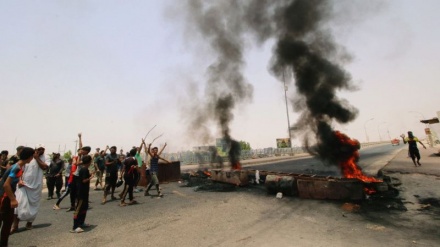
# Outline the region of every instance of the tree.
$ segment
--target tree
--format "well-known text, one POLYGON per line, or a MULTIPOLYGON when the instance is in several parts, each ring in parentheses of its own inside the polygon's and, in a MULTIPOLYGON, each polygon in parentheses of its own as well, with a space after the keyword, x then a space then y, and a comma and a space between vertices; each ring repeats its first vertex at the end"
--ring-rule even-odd
POLYGON ((72 156, 72 152, 69 150, 63 154, 63 156, 64 160, 68 161, 72 156))
POLYGON ((239 141, 241 149, 242 150, 251 150, 251 147, 249 143, 244 141, 239 141))

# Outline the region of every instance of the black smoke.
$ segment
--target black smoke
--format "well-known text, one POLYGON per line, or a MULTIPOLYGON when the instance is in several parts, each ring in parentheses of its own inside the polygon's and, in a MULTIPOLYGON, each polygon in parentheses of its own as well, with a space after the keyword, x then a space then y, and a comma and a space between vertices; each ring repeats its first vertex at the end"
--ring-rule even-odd
POLYGON ((233 118, 233 111, 238 104, 248 102, 252 97, 253 86, 247 82, 242 73, 244 62, 243 54, 247 43, 260 45, 269 40, 275 40, 272 59, 269 63, 270 72, 281 81, 292 76, 296 89, 296 94, 292 102, 295 111, 302 115, 292 127, 298 136, 302 136, 304 144, 310 152, 331 163, 338 163, 338 151, 341 147, 335 136, 332 126, 333 121, 344 124, 354 120, 358 111, 346 101, 337 96, 338 91, 355 89, 350 74, 342 67, 351 57, 342 46, 336 43, 329 24, 335 16, 335 7, 339 4, 344 4, 348 1, 312 0, 270 0, 214 1, 189 0, 187 5, 190 29, 195 31, 202 40, 209 45, 216 58, 206 69, 207 73, 206 90, 203 106, 193 116, 192 128, 200 125, 200 130, 204 130, 203 125, 213 119, 220 128, 225 139, 231 140, 229 126, 233 118))

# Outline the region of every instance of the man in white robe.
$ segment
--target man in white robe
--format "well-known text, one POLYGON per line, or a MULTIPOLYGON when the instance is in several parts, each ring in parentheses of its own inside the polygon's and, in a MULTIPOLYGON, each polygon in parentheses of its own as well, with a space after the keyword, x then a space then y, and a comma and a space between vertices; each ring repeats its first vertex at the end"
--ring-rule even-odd
POLYGON ((26 228, 28 230, 32 229, 32 224, 36 217, 39 209, 42 192, 43 184, 43 178, 44 170, 48 169, 48 158, 47 161, 44 152, 45 150, 44 145, 40 144, 36 148, 36 152, 32 161, 24 167, 24 169, 21 182, 19 182, 18 187, 16 191, 16 197, 19 205, 15 211, 14 223, 11 230, 12 233, 18 229, 18 225, 20 220, 27 221, 26 228))

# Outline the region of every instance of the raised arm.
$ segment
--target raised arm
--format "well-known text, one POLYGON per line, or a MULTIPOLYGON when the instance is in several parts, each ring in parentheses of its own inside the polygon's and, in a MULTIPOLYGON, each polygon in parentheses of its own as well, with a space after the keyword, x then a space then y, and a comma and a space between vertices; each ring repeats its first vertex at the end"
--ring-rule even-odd
POLYGON ((45 170, 49 167, 47 163, 40 158, 40 155, 38 151, 35 151, 34 155, 34 159, 35 159, 37 163, 40 168, 40 169, 45 170))
POLYGON ((146 153, 152 157, 153 155, 151 152, 151 143, 149 143, 147 151, 148 152, 146 153))
POLYGON ((160 156, 167 145, 167 144, 166 142, 160 151, 159 151, 158 155, 160 156))
POLYGON ((407 143, 405 139, 405 135, 403 133, 400 137, 402 138, 404 144, 406 144, 407 143))
POLYGON ((147 147, 146 143, 145 145, 145 141, 146 140, 142 139, 142 143, 144 148, 144 152, 148 155, 149 153, 147 147))
POLYGON ((80 150, 83 146, 82 141, 82 134, 80 133, 78 134, 79 140, 79 148, 80 150))
POLYGON ((141 139, 141 143, 139 147, 137 148, 137 152, 139 155, 142 151, 142 148, 144 144, 144 139, 141 139))

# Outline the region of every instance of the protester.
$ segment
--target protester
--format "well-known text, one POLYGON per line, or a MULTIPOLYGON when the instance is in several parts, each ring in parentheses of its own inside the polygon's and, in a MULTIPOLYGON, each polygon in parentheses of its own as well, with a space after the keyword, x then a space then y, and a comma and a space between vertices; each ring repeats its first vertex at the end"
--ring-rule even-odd
POLYGON ((148 148, 147 152, 150 156, 150 172, 151 180, 144 194, 146 196, 150 195, 149 191, 154 184, 155 186, 159 197, 163 196, 159 187, 159 181, 157 177, 157 175, 159 168, 159 160, 163 160, 168 163, 170 163, 169 161, 161 157, 160 156, 167 144, 165 143, 159 153, 157 147, 152 148, 154 149, 150 149, 151 147, 151 142, 148 146, 148 148))
MULTIPOLYGON (((70 176, 72 175, 71 168, 72 170, 73 158, 71 158, 68 160, 68 164, 65 170, 65 188, 64 192, 61 196, 53 207, 54 210, 57 210, 62 209, 59 206, 63 199, 68 195, 70 195, 71 191, 71 188, 69 180, 70 180, 70 176)), ((68 211, 72 211, 72 205, 71 205, 68 210, 68 211)), ((82 150, 78 149, 77 152, 79 152, 82 150)))
POLYGON ((18 229, 20 220, 27 221, 26 228, 28 230, 32 229, 32 223, 35 219, 38 213, 43 186, 43 179, 44 171, 48 169, 47 159, 44 153, 45 149, 44 145, 40 144, 36 148, 34 158, 29 164, 24 167, 22 178, 22 185, 16 192, 16 196, 19 204, 23 205, 27 204, 29 207, 22 207, 20 206, 15 210, 14 221, 11 231, 13 233, 18 229))
POLYGON ((126 196, 128 192, 130 202, 128 204, 129 205, 137 203, 134 199, 133 195, 133 191, 135 180, 135 179, 140 176, 137 175, 138 171, 137 169, 138 167, 137 161, 134 156, 135 156, 137 152, 137 148, 133 148, 129 153, 129 157, 124 160, 123 167, 123 175, 125 183, 124 188, 120 196, 121 199, 120 206, 124 206, 128 205, 125 203, 126 196))
POLYGON ((92 161, 92 157, 89 155, 83 155, 81 159, 82 163, 78 168, 78 179, 79 183, 77 185, 77 189, 78 193, 77 195, 78 203, 77 203, 73 218, 73 228, 69 231, 75 233, 79 233, 84 232, 83 227, 89 227, 90 225, 85 223, 86 216, 88 208, 89 197, 90 181, 93 177, 93 174, 90 174, 89 167, 92 161))
MULTIPOLYGON (((65 188, 64 192, 61 196, 53 207, 54 210, 59 210, 60 208, 59 206, 62 201, 66 196, 70 194, 71 190, 70 189, 69 180, 71 172, 72 164, 73 159, 69 157, 68 164, 65 169, 65 188)), ((70 208, 69 209, 70 211, 70 208)))
POLYGON ((101 189, 104 189, 103 184, 102 178, 105 171, 105 154, 108 148, 108 145, 105 150, 101 150, 97 155, 95 153, 94 161, 95 175, 97 179, 96 180, 94 191, 98 189, 98 185, 100 185, 101 189))
POLYGON ((60 158, 60 154, 58 153, 53 153, 52 157, 52 161, 50 163, 48 171, 46 175, 46 182, 48 190, 48 200, 53 199, 54 192, 54 188, 58 199, 62 196, 60 194, 63 183, 62 174, 64 165, 64 161, 60 158))
POLYGON ((408 143, 409 153, 410 156, 415 166, 421 166, 420 160, 421 158, 419 150, 417 146, 417 142, 419 143, 426 149, 425 145, 416 137, 413 135, 412 131, 408 131, 408 137, 404 137, 406 136, 403 134, 401 136, 403 140, 404 144, 408 143), (417 158, 417 162, 416 164, 416 160, 417 158))
POLYGON ((105 176, 105 188, 103 197, 102 202, 102 204, 105 204, 107 200, 107 196, 111 191, 111 200, 115 200, 114 194, 118 177, 118 170, 119 156, 116 152, 117 149, 115 145, 110 148, 110 154, 107 154, 105 158, 106 173, 105 176))
POLYGON ((68 182, 70 175, 71 168, 72 164, 72 158, 69 158, 67 162, 67 166, 65 162, 65 167, 63 168, 64 172, 64 183, 65 189, 62 190, 62 192, 66 192, 65 191, 67 188, 68 182))
POLYGON ((0 154, 0 177, 2 176, 7 169, 9 165, 8 154, 10 153, 6 150, 2 150, 0 154))
POLYGON ((137 168, 136 166, 137 171, 136 176, 134 179, 134 190, 132 190, 136 193, 138 193, 142 191, 143 190, 137 187, 141 177, 141 170, 143 163, 142 156, 141 158, 141 153, 143 145, 143 139, 139 147, 132 147, 137 149, 136 150, 135 158, 137 162, 137 168))
POLYGON ((8 246, 8 241, 13 221, 14 210, 19 204, 15 196, 16 186, 20 187, 24 185, 20 180, 20 178, 22 175, 24 166, 30 162, 34 158, 35 150, 31 148, 27 147, 23 147, 19 156, 19 161, 11 166, 3 175, 2 179, 0 183, 0 223, 1 227, 0 236, 0 246, 8 246))
POLYGON ((80 183, 79 178, 78 179, 79 173, 78 166, 80 166, 81 162, 81 157, 84 155, 88 155, 91 150, 92 149, 88 146, 84 146, 84 148, 82 142, 82 137, 81 133, 78 134, 79 140, 79 148, 78 155, 73 157, 72 160, 72 166, 70 175, 68 183, 69 183, 70 189, 70 198, 71 206, 67 211, 67 212, 76 210, 75 209, 76 202, 77 196, 77 188, 80 183))
POLYGON ((23 148, 23 146, 18 146, 16 149, 16 154, 12 156, 9 160, 9 165, 11 166, 16 163, 18 162, 20 153, 21 153, 21 151, 23 148))

